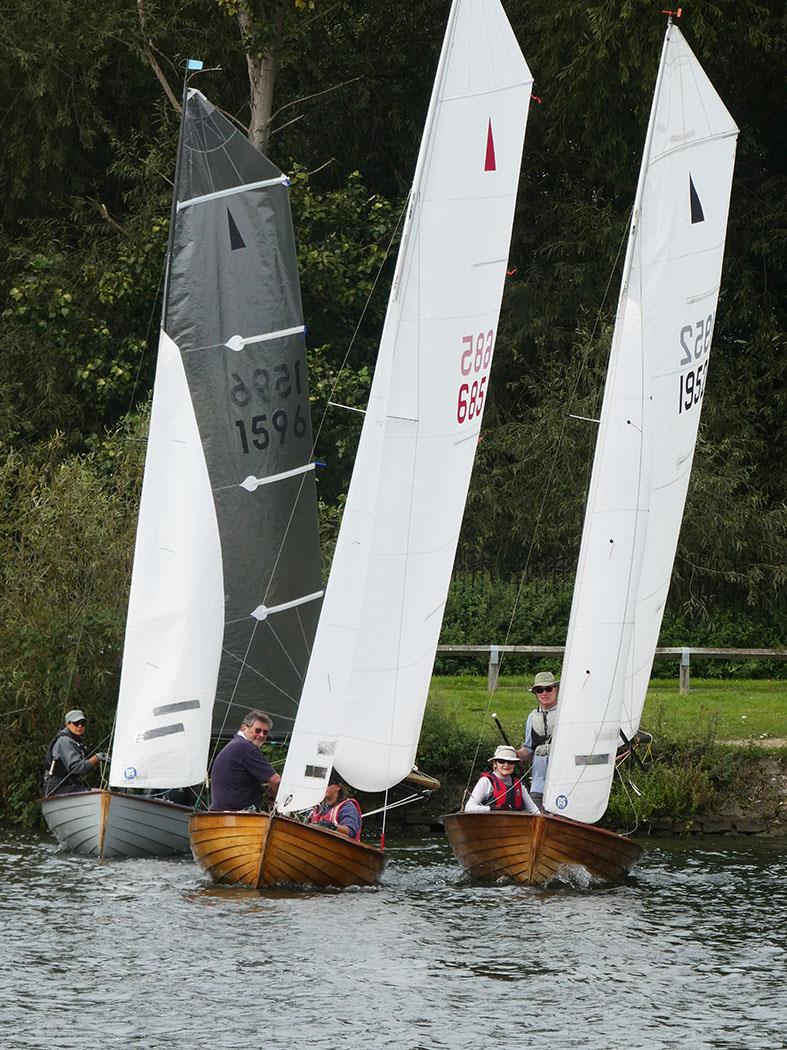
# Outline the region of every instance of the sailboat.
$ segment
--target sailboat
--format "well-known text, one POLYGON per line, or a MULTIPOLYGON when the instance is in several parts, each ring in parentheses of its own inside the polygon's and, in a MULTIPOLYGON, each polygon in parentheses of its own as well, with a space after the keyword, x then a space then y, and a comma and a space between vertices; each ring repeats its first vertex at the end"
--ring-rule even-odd
POLYGON ((205 784, 211 740, 233 736, 247 710, 265 706, 282 736, 292 728, 322 600, 318 526, 302 310, 286 177, 187 80, 185 84, 162 321, 108 789, 44 798, 43 813, 54 835, 70 849, 100 857, 156 855, 189 851, 188 818, 193 808, 167 799, 205 784))
POLYGON ((506 876, 531 885, 546 882, 567 866, 579 865, 599 880, 621 882, 642 851, 631 839, 594 826, 607 809, 620 737, 631 740, 638 729, 669 586, 694 453, 716 315, 738 129, 672 18, 666 31, 631 222, 562 669, 557 724, 550 746, 543 815, 462 813, 446 816, 444 822, 452 848, 470 875, 488 878, 506 876))
POLYGON ((418 158, 371 390, 319 625, 273 814, 193 814, 190 839, 195 857, 215 881, 263 886, 284 882, 300 885, 361 885, 376 882, 384 867, 384 849, 356 843, 296 818, 322 800, 332 767, 357 791, 384 792, 407 777, 413 766, 488 387, 508 258, 532 78, 499 0, 453 0, 418 158))

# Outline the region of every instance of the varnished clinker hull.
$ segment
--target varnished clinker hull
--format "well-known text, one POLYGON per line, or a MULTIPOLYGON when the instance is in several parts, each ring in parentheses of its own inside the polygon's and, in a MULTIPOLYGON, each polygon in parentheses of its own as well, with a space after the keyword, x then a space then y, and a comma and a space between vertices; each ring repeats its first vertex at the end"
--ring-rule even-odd
POLYGON ((188 820, 191 812, 190 808, 161 800, 106 790, 93 790, 45 797, 41 801, 43 815, 52 834, 70 851, 102 859, 131 857, 171 856, 188 852, 188 820))
POLYGON ((384 854, 380 849, 354 841, 336 833, 284 817, 245 812, 207 812, 192 814, 189 826, 190 843, 194 858, 215 882, 227 885, 242 885, 260 887, 286 885, 326 887, 376 885, 384 867, 384 854))
POLYGON ((605 829, 549 814, 534 815, 515 812, 469 813, 446 814, 442 819, 452 849, 466 871, 474 878, 493 880, 505 876, 525 884, 538 885, 551 881, 564 866, 581 866, 596 878, 612 883, 620 883, 631 869, 643 850, 631 840, 605 829))

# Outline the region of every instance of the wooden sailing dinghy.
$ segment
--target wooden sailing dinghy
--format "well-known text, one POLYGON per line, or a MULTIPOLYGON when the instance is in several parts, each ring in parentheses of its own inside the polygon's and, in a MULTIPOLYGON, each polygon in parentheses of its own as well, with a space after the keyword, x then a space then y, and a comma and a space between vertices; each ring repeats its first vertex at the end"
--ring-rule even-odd
MULTIPOLYGON (((336 834, 281 818, 308 811, 322 800, 332 767, 356 790, 383 793, 412 772, 483 412, 505 278, 532 78, 499 0, 453 0, 418 160, 371 391, 322 611, 268 837, 255 831, 244 878, 253 877, 260 856, 257 886, 284 879, 305 884, 341 884, 336 869, 336 834)), ((226 879, 219 840, 207 841, 211 816, 196 814, 191 820, 192 849, 214 878, 226 879)), ((383 850, 355 849, 356 884, 366 884, 375 865, 382 871, 383 850)))
POLYGON ((163 800, 101 789, 47 797, 41 801, 46 823, 53 835, 71 851, 100 859, 131 857, 164 856, 189 852, 188 824, 191 808, 163 800))
POLYGON ((165 299, 135 553, 108 792, 45 798, 43 812, 55 835, 69 847, 99 855, 141 855, 188 851, 189 808, 147 796, 204 784, 211 738, 232 736, 248 709, 266 707, 282 734, 291 727, 316 626, 322 590, 303 321, 286 177, 197 91, 185 86, 173 204, 165 299))
POLYGON ((737 128, 678 28, 669 21, 664 43, 633 212, 589 494, 561 679, 557 726, 551 743, 544 797, 545 818, 486 819, 486 814, 455 814, 444 819, 450 843, 467 870, 488 877, 506 876, 534 884, 555 876, 561 865, 582 865, 595 876, 612 882, 621 881, 641 850, 627 838, 593 826, 607 809, 621 729, 630 741, 638 729, 671 576, 698 429, 719 291, 737 128))
POLYGON ((245 885, 261 887, 284 885, 327 887, 365 886, 377 883, 384 867, 384 855, 382 850, 326 829, 274 814, 238 812, 202 812, 192 814, 190 829, 191 848, 196 860, 215 882, 227 885, 245 885))

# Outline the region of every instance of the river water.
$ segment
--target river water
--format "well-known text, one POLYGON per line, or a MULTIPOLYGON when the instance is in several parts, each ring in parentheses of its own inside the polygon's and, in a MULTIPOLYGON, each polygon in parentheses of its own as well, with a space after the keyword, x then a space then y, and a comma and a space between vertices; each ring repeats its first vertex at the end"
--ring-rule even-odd
POLYGON ((339 892, 256 892, 212 887, 190 859, 96 862, 63 853, 47 837, 4 835, 0 847, 2 954, 0 977, 0 1048, 21 1048, 178 1050, 283 1048, 431 1050, 519 1046, 541 1050, 680 1047, 770 1049, 787 1046, 787 842, 764 839, 653 840, 627 884, 618 888, 475 886, 464 880, 443 836, 432 834, 415 841, 389 840, 387 869, 382 888, 339 892))

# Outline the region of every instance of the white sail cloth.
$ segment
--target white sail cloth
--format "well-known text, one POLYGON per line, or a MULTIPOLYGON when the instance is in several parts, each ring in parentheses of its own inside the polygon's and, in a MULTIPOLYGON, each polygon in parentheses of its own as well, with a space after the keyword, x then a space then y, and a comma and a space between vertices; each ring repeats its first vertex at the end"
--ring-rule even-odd
POLYGON ((547 809, 588 823, 599 819, 607 807, 620 728, 630 738, 638 727, 665 604, 691 470, 718 299, 737 132, 737 128, 676 25, 667 30, 635 204, 605 391, 561 679, 558 726, 552 742, 544 800, 547 809))
POLYGON ((213 704, 224 627, 221 553, 214 500, 180 351, 163 330, 160 337, 147 455, 138 526, 117 717, 109 779, 112 787, 154 788, 187 786, 200 783, 205 777, 213 704))
POLYGON ((370 791, 388 788, 409 773, 414 760, 488 386, 510 242, 532 78, 499 0, 455 0, 451 11, 424 134, 371 393, 329 583, 277 803, 280 812, 303 809, 321 799, 332 763, 355 788, 370 791))

